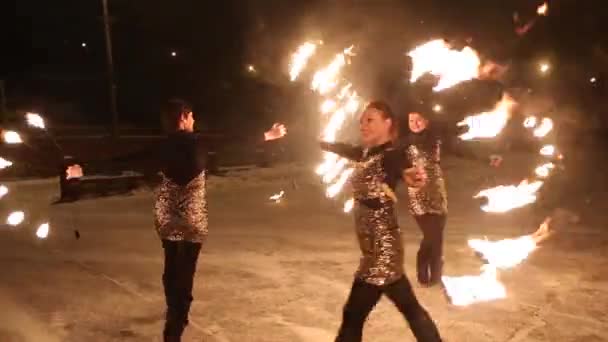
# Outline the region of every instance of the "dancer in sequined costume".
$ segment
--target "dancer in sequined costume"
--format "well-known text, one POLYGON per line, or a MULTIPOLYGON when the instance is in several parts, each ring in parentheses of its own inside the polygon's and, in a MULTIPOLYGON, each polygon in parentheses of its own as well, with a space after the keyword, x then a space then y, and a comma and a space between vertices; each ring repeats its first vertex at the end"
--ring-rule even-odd
POLYGON ((404 272, 403 265, 403 248, 400 229, 397 221, 395 188, 399 180, 403 178, 412 186, 420 186, 424 181, 424 175, 415 171, 408 162, 404 151, 393 146, 392 142, 397 134, 397 122, 389 107, 381 102, 372 102, 366 108, 361 117, 360 124, 363 146, 357 147, 344 144, 321 143, 324 150, 336 153, 353 161, 355 169, 351 179, 355 202, 354 210, 355 226, 360 248, 362 254, 349 297, 343 311, 343 320, 336 341, 341 342, 361 341, 364 322, 371 311, 383 294, 392 300, 408 322, 413 333, 418 341, 441 341, 437 328, 426 310, 420 305, 404 272))
MULTIPOLYGON (((163 278, 167 307, 167 313, 164 334, 165 341, 180 341, 184 329, 188 322, 188 315, 192 299, 192 285, 199 253, 208 231, 206 188, 206 155, 206 147, 194 133, 194 120, 192 111, 189 106, 182 101, 171 101, 162 113, 168 126, 173 129, 162 146, 159 158, 162 181, 157 191, 155 206, 155 225, 165 252, 165 262, 163 278)), ((281 138, 286 132, 284 126, 276 124, 264 134, 264 141, 281 138)))
MULTIPOLYGON (((168 102, 162 112, 165 124, 170 133, 159 145, 128 155, 101 162, 97 161, 90 164, 126 163, 133 164, 144 161, 156 172, 160 171, 162 179, 157 189, 154 210, 154 221, 156 230, 161 240, 164 251, 164 270, 162 278, 167 306, 165 327, 163 332, 164 342, 178 342, 188 322, 188 316, 192 300, 193 281, 199 254, 208 232, 207 201, 206 190, 208 146, 194 132, 194 119, 191 107, 182 100, 173 100, 168 102)), ((270 130, 264 133, 264 141, 273 140, 283 137, 286 133, 285 126, 276 123, 270 130)))
POLYGON ((405 143, 405 148, 409 161, 417 168, 424 169, 427 176, 427 181, 425 185, 419 188, 408 186, 409 208, 423 234, 423 238, 417 256, 417 277, 420 284, 430 286, 441 282, 443 263, 443 232, 445 227, 447 214, 447 194, 443 174, 440 163, 441 147, 441 138, 437 131, 430 128, 428 120, 418 112, 411 112, 408 116, 408 124, 410 131, 405 143))

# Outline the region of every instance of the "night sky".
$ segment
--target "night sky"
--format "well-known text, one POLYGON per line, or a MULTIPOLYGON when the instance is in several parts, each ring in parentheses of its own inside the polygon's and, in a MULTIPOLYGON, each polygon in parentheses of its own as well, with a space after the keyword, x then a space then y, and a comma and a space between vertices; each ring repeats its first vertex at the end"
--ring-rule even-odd
MULTIPOLYGON (((198 114, 214 127, 225 128, 231 120, 264 124, 273 120, 296 116, 310 109, 301 104, 311 100, 303 85, 290 84, 286 76, 288 54, 308 38, 319 38, 339 49, 354 43, 360 50, 353 68, 356 80, 367 95, 388 98, 405 91, 407 75, 405 51, 426 40, 439 37, 462 43, 472 37, 472 46, 485 56, 514 67, 513 85, 530 86, 536 81, 528 79, 530 65, 542 58, 550 58, 563 72, 554 87, 561 89, 570 85, 575 92, 593 75, 599 78, 608 77, 608 5, 602 0, 549 0, 550 15, 539 19, 534 28, 521 39, 514 32, 513 13, 518 12, 522 21, 532 18, 542 1, 527 0, 477 1, 317 0, 286 1, 276 0, 209 1, 191 0, 109 0, 112 19, 112 33, 120 115, 122 121, 151 126, 157 125, 159 104, 174 95, 193 101, 198 114), (247 72, 247 64, 255 65, 257 74, 247 72)), ((19 0, 7 13, 16 13, 15 20, 3 20, 6 34, 0 71, 5 80, 10 108, 39 109, 57 120, 87 122, 109 122, 101 0, 19 0)), ((597 97, 604 96, 605 91, 598 81, 597 97)))

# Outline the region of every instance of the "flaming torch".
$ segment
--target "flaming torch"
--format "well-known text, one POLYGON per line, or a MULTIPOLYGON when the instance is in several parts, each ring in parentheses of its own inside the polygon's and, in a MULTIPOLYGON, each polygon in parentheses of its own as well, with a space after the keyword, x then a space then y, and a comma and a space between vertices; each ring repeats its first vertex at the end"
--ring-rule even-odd
POLYGON ((474 198, 486 197, 488 199, 488 203, 482 206, 482 211, 497 213, 503 213, 526 205, 536 201, 536 193, 543 184, 542 180, 529 183, 526 179, 517 186, 512 185, 508 186, 500 186, 480 191, 474 198))
POLYGON ((511 115, 512 110, 516 104, 514 100, 507 94, 504 94, 502 99, 498 102, 492 111, 482 113, 469 116, 457 124, 459 126, 468 126, 469 130, 459 137, 463 140, 469 140, 477 138, 491 138, 496 136, 500 133, 507 123, 511 115))
POLYGON ((457 277, 443 276, 442 281, 447 295, 453 305, 460 306, 467 306, 479 302, 485 302, 505 298, 507 294, 504 286, 497 278, 497 273, 496 268, 491 265, 483 265, 481 274, 477 276, 465 276, 457 277))
POLYGON ((291 81, 295 81, 308 62, 308 61, 315 53, 318 45, 307 41, 306 43, 302 44, 292 56, 292 60, 290 64, 290 70, 289 72, 291 81))
POLYGON ((425 74, 429 73, 435 76, 439 77, 439 83, 432 89, 437 92, 451 87, 462 82, 474 79, 479 76, 481 63, 480 59, 476 51, 469 47, 465 47, 460 51, 454 49, 445 41, 441 39, 437 39, 418 46, 407 54, 412 60, 413 64, 411 74, 410 82, 415 82, 425 74))

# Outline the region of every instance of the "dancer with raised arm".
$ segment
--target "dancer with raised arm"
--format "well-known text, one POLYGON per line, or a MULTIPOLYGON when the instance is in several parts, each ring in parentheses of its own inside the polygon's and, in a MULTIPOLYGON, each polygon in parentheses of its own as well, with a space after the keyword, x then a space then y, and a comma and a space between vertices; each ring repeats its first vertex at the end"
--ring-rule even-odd
POLYGON ((420 187, 425 181, 424 173, 414 168, 409 163, 404 150, 393 145, 398 133, 397 121, 388 105, 378 100, 367 105, 360 118, 360 127, 362 146, 353 146, 336 143, 321 143, 322 149, 338 154, 355 162, 355 170, 351 177, 351 181, 355 202, 354 208, 355 226, 360 248, 362 254, 349 297, 344 307, 343 318, 336 342, 346 342, 361 341, 364 323, 368 315, 384 293, 393 302, 406 319, 417 341, 432 342, 441 341, 440 335, 431 317, 418 301, 404 272, 403 261, 403 245, 395 207, 396 200, 395 187, 402 178, 410 186, 420 187))

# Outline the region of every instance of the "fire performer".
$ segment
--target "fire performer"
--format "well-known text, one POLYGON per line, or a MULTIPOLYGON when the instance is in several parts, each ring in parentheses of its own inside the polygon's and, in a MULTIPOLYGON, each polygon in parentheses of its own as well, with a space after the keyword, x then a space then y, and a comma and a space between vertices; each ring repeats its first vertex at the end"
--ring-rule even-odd
MULTIPOLYGON (((441 158, 441 148, 443 140, 449 140, 436 124, 431 125, 430 119, 424 110, 421 108, 408 114, 409 135, 400 144, 404 146, 408 159, 414 167, 424 170, 427 180, 424 186, 420 187, 408 186, 409 210, 416 221, 423 235, 419 250, 417 254, 417 278, 420 284, 426 286, 432 286, 441 283, 443 264, 443 235, 446 223, 448 210, 447 193, 442 169, 440 164, 441 158)), ((464 149, 455 142, 448 146, 457 155, 475 160, 481 160, 469 150, 464 149)), ((492 159, 490 165, 497 166, 501 163, 492 159)))
MULTIPOLYGON (((164 250, 164 270, 162 278, 167 308, 166 313, 166 320, 163 333, 165 342, 181 341, 181 336, 188 322, 188 316, 192 300, 193 281, 200 250, 208 232, 207 201, 206 181, 207 175, 207 146, 194 132, 194 119, 192 109, 186 102, 179 100, 170 100, 161 112, 170 132, 160 145, 126 157, 116 158, 111 161, 120 161, 142 159, 146 158, 155 162, 154 169, 161 172, 162 179, 156 193, 155 208, 155 226, 164 250)), ((270 130, 264 133, 264 142, 281 138, 286 134, 285 126, 276 123, 270 130)), ((73 166, 67 170, 68 174, 82 169, 73 166)))
POLYGON ((413 333, 418 341, 441 341, 440 335, 431 317, 418 301, 405 274, 403 266, 403 247, 395 207, 396 198, 394 190, 399 180, 403 178, 409 186, 421 186, 424 182, 424 174, 411 167, 403 150, 395 148, 393 144, 398 135, 397 121, 389 106, 382 102, 376 101, 367 105, 360 119, 360 129, 363 146, 358 147, 337 143, 321 143, 321 149, 338 154, 355 162, 355 170, 351 177, 355 200, 354 211, 356 231, 362 255, 348 299, 343 310, 343 319, 336 341, 341 342, 361 341, 364 321, 383 294, 387 295, 407 320, 413 333))

